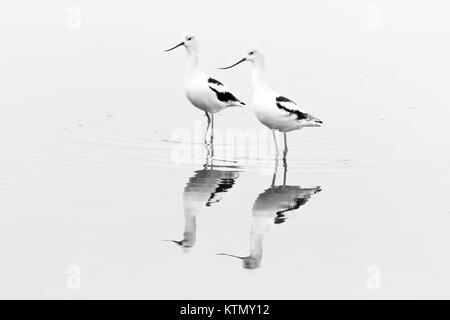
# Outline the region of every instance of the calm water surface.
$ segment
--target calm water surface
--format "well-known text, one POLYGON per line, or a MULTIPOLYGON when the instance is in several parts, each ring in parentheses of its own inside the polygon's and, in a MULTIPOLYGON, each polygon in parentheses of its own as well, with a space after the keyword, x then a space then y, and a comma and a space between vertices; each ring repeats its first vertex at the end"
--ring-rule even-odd
POLYGON ((80 30, 66 27, 69 3, 42 0, 8 8, 10 14, 3 19, 4 51, 1 57, 0 96, 2 106, 0 150, 0 246, 3 258, 0 270, 0 297, 65 298, 247 298, 251 299, 348 298, 449 298, 450 205, 447 194, 450 187, 449 66, 450 43, 448 20, 444 19, 445 3, 425 7, 413 2, 373 2, 347 1, 338 6, 329 0, 319 4, 266 7, 256 11, 248 3, 235 13, 235 23, 226 26, 214 22, 215 5, 183 4, 181 10, 169 10, 175 4, 153 5, 141 0, 121 4, 102 1, 80 2, 82 22, 80 30), (322 128, 309 128, 289 134, 288 162, 275 161, 269 133, 257 122, 250 108, 226 110, 216 116, 216 156, 230 161, 207 162, 201 134, 205 127, 204 116, 188 104, 183 94, 184 54, 181 49, 166 54, 161 51, 178 42, 184 31, 196 31, 201 43, 201 64, 245 101, 251 103, 250 67, 245 65, 225 72, 214 69, 241 58, 248 46, 259 45, 266 53, 268 81, 278 92, 305 106, 326 123, 322 128), (81 290, 67 289, 70 265, 81 270, 81 290), (381 8, 381 24, 366 24, 374 4, 381 8), (267 19, 277 12, 286 19, 267 19), (374 276, 381 280, 373 291, 374 276))

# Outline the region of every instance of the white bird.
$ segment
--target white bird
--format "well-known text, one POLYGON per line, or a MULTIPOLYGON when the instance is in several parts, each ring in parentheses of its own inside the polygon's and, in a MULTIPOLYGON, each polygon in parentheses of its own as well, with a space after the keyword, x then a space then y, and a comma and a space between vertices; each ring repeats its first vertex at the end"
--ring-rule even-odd
POLYGON ((207 128, 205 134, 205 144, 209 144, 206 140, 208 131, 211 125, 211 132, 210 143, 213 144, 214 130, 214 114, 228 107, 240 107, 245 106, 245 103, 236 98, 222 83, 217 80, 206 75, 199 67, 199 45, 196 37, 192 34, 188 33, 183 36, 183 41, 175 46, 164 51, 170 51, 181 46, 185 47, 187 54, 187 59, 185 75, 184 87, 187 98, 194 106, 205 112, 208 122, 207 128))
POLYGON ((283 223, 289 218, 294 216, 294 212, 302 206, 315 194, 321 191, 321 186, 305 188, 295 185, 286 185, 286 177, 287 165, 284 166, 284 172, 283 185, 275 186, 278 163, 276 163, 271 186, 259 195, 255 201, 252 210, 252 224, 250 236, 250 254, 247 256, 239 256, 223 253, 217 254, 238 258, 243 261, 243 267, 247 269, 255 269, 260 267, 263 253, 263 245, 264 237, 273 225, 283 223))
POLYGON ((224 194, 230 190, 234 185, 236 180, 239 176, 239 172, 236 167, 221 167, 224 169, 213 169, 215 168, 206 164, 202 170, 195 171, 193 176, 189 178, 189 180, 183 192, 183 203, 185 219, 185 227, 182 240, 167 240, 175 243, 184 249, 186 252, 195 245, 196 239, 196 221, 197 217, 204 209, 213 205, 221 201, 224 194))
POLYGON ((250 49, 245 57, 233 65, 221 69, 229 69, 245 61, 250 61, 253 65, 252 83, 253 91, 253 109, 256 116, 260 122, 271 130, 275 144, 277 157, 279 153, 275 132, 277 130, 283 133, 285 146, 283 158, 285 159, 288 151, 286 133, 294 130, 298 130, 304 127, 319 127, 323 122, 309 114, 302 108, 289 99, 276 93, 266 84, 265 75, 265 62, 264 57, 261 51, 257 49, 250 49))

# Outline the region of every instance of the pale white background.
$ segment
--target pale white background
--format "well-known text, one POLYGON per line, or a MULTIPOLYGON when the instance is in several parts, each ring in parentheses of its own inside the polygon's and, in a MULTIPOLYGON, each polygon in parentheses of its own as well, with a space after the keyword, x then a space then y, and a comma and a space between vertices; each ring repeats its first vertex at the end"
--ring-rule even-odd
MULTIPOLYGON (((450 4, 446 1, 278 1, 265 4, 260 1, 81 1, 27 0, 2 2, 0 6, 0 253, 0 298, 149 298, 153 299, 240 298, 256 299, 343 298, 450 298, 450 259, 447 253, 450 240, 449 167, 450 119, 448 86, 450 79, 450 4), (266 235, 261 268, 248 273, 236 259, 214 256, 219 252, 248 255, 252 205, 259 193, 269 187, 272 178, 265 162, 245 164, 234 186, 219 201, 198 216, 197 244, 188 254, 162 239, 181 239, 184 223, 182 193, 188 179, 203 167, 201 162, 180 165, 172 162, 174 143, 167 142, 178 129, 191 133, 204 117, 187 102, 182 91, 185 53, 180 49, 166 54, 161 51, 178 43, 185 31, 195 32, 200 42, 202 67, 229 86, 239 98, 251 103, 250 65, 242 65, 226 72, 215 69, 239 60, 250 46, 261 46, 266 56, 268 81, 277 91, 304 106, 325 122, 324 128, 312 128, 290 134, 288 184, 320 187, 324 190, 295 212, 295 217, 271 229, 266 235), (75 264, 81 272, 81 288, 67 287, 67 268, 75 264), (367 287, 368 267, 374 265, 380 269, 380 288, 367 287)), ((216 117, 218 134, 226 129, 264 130, 250 110, 227 110, 216 117)))

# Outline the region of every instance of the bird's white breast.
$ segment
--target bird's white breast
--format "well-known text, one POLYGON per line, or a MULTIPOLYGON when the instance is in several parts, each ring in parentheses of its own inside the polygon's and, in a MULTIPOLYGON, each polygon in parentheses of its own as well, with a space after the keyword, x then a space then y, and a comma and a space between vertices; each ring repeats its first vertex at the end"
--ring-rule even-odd
POLYGON ((187 99, 196 107, 202 110, 207 112, 214 113, 220 110, 220 106, 215 103, 214 96, 212 90, 208 86, 208 76, 199 70, 198 71, 192 72, 186 74, 184 86, 187 99))
POLYGON ((279 111, 275 103, 276 95, 272 90, 268 89, 259 89, 254 91, 253 98, 253 109, 256 116, 259 121, 263 124, 271 129, 278 129, 279 125, 279 120, 280 116, 279 111))

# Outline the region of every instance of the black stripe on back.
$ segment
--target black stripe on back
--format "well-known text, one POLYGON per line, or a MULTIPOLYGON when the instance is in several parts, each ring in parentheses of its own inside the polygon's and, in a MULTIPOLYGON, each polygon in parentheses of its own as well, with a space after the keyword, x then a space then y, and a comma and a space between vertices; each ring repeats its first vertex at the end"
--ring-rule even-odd
POLYGON ((215 79, 211 78, 209 78, 208 80, 208 84, 209 83, 217 85, 222 86, 224 85, 219 81, 215 79))
MULTIPOLYGON (((235 102, 239 102, 244 105, 246 104, 240 101, 231 93, 226 91, 224 92, 219 91, 214 88, 210 86, 209 87, 216 95, 219 101, 226 102, 231 102, 229 101, 235 102)), ((224 87, 222 83, 219 81, 212 78, 208 78, 208 83, 213 84, 217 86, 221 86, 224 87)))
POLYGON ((220 92, 210 86, 210 89, 215 92, 218 99, 219 100, 223 102, 229 102, 231 101, 236 102, 240 102, 232 93, 228 92, 220 92))
POLYGON ((300 112, 302 111, 287 108, 280 103, 286 102, 295 104, 294 102, 287 98, 282 96, 280 96, 276 98, 276 104, 278 108, 287 112, 292 115, 295 115, 299 121, 300 120, 311 118, 310 117, 307 113, 300 112))
POLYGON ((221 193, 227 192, 228 189, 232 188, 235 182, 235 179, 231 178, 229 179, 220 179, 220 182, 219 180, 218 185, 214 191, 214 192, 211 193, 209 198, 206 203, 206 206, 211 206, 211 201, 215 196, 216 194, 221 193))

